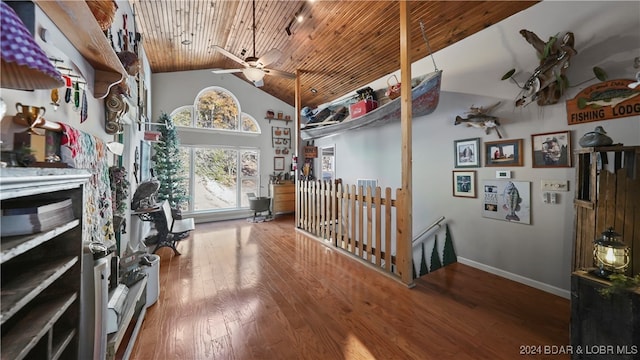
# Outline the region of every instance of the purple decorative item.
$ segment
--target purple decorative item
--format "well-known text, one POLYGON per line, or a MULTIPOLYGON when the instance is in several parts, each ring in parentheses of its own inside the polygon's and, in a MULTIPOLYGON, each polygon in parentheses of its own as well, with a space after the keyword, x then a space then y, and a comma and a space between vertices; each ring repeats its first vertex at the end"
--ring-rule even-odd
POLYGON ((0 23, 1 71, 2 75, 0 79, 1 87, 5 88, 22 90, 49 89, 60 87, 64 85, 61 75, 57 69, 52 65, 44 51, 40 48, 13 9, 2 1, 0 8, 0 23))

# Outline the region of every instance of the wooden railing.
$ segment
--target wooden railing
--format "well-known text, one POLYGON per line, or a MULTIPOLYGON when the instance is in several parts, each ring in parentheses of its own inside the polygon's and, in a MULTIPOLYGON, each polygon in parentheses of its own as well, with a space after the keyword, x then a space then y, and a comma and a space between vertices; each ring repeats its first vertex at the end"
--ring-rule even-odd
POLYGON ((401 203, 403 196, 401 189, 396 189, 396 198, 392 200, 392 188, 385 188, 383 195, 381 187, 367 188, 345 185, 339 182, 311 181, 300 181, 298 189, 299 193, 297 208, 298 228, 303 230, 330 243, 334 246, 350 253, 362 261, 368 263, 410 285, 410 281, 403 280, 402 272, 404 267, 398 264, 411 263, 411 259, 403 259, 403 254, 410 252, 396 250, 411 246, 410 241, 403 240, 399 233, 398 209, 402 209, 401 203))

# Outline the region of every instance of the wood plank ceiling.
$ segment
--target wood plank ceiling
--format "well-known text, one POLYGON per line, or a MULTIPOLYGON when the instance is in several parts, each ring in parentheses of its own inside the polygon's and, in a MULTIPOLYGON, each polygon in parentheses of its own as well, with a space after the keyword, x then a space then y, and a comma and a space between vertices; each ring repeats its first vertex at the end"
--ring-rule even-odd
MULTIPOLYGON (((360 88, 371 82, 399 69, 399 1, 261 1, 256 2, 256 37, 255 49, 257 58, 276 47, 283 53, 280 59, 267 67, 294 73, 300 69, 302 106, 314 107, 360 88), (297 13, 303 14, 304 22, 293 21, 297 13)), ((143 37, 143 44, 153 73, 219 68, 230 69, 243 67, 215 50, 212 45, 217 45, 242 58, 253 55, 252 24, 252 1, 208 0, 132 0, 137 25, 143 37)), ((413 48, 410 52, 413 62, 428 55, 428 50, 422 37, 419 22, 424 23, 430 46, 434 52, 444 48, 535 4, 538 1, 411 1, 411 33, 413 48)), ((261 89, 293 106, 295 80, 266 75, 261 89)), ((439 64, 440 68, 446 69, 446 64, 439 64)), ((238 77, 247 80, 239 72, 238 77)))

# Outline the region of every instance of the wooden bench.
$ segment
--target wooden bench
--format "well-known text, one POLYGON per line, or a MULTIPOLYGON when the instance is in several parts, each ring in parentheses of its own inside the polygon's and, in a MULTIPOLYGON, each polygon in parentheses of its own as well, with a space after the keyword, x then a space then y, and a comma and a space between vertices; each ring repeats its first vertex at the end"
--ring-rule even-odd
POLYGON ((157 243, 153 253, 155 253, 160 247, 170 247, 177 256, 181 253, 177 250, 176 245, 177 241, 186 237, 190 231, 195 229, 194 218, 178 219, 174 219, 172 213, 171 208, 168 201, 163 201, 161 208, 162 216, 158 216, 154 221, 158 234, 157 243))

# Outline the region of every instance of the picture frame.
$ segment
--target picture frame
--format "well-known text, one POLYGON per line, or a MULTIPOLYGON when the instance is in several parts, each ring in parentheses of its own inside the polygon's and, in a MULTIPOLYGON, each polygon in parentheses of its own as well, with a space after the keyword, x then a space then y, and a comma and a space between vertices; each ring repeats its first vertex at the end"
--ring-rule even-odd
POLYGON ((274 171, 283 171, 284 169, 284 157, 274 157, 274 171))
POLYGON ((512 140, 506 140, 485 142, 485 166, 490 167, 522 166, 523 166, 523 139, 514 139, 512 140))
POLYGON ((454 164, 455 168, 476 168, 481 166, 480 138, 470 138, 468 139, 454 140, 454 164))
POLYGON ((498 179, 494 180, 483 180, 481 200, 483 204, 482 213, 482 217, 511 222, 509 223, 531 224, 531 182, 527 181, 505 180, 498 179))
POLYGON ((476 181, 476 170, 459 171, 461 170, 453 170, 453 196, 459 197, 477 198, 476 181))
POLYGON ((572 167, 571 135, 570 130, 565 131, 541 133, 531 135, 532 149, 532 167, 537 168, 555 168, 572 167))

